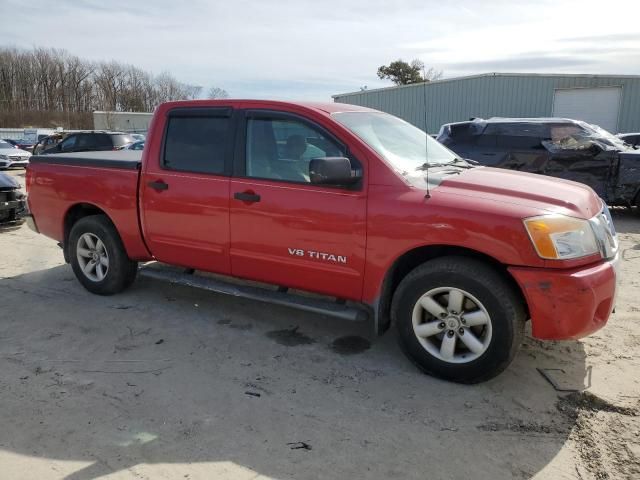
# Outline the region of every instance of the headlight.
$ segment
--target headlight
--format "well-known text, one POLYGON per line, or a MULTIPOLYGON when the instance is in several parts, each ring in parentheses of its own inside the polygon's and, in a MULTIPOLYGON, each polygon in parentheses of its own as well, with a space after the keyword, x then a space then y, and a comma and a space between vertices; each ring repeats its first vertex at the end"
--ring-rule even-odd
POLYGON ((524 225, 539 256, 545 259, 572 259, 599 253, 599 247, 594 233, 589 221, 561 215, 549 215, 524 219, 524 225))
POLYGON ((0 155, 0 159, 4 160, 8 160, 8 156, 6 155, 0 155))

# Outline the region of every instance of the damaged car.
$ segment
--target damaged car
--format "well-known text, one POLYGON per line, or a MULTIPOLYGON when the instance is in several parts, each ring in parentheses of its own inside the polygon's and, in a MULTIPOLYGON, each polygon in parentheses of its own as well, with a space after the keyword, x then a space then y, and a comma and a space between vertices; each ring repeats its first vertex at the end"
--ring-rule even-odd
POLYGON ((462 157, 474 160, 484 165, 547 175, 583 183, 589 186, 610 205, 640 206, 640 152, 620 138, 597 126, 581 121, 559 118, 489 118, 446 124, 441 127, 438 137, 439 141, 462 157))
POLYGON ((27 211, 26 206, 26 196, 20 191, 21 185, 11 176, 0 172, 0 226, 10 224, 21 223, 27 211))

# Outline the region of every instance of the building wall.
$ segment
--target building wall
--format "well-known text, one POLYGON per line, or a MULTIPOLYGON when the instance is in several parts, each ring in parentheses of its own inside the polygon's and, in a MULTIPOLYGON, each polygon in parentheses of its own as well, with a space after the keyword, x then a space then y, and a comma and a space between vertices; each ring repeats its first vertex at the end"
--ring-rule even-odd
POLYGON ((131 112, 117 112, 93 111, 94 130, 109 130, 135 133, 136 132, 142 133, 146 132, 150 123, 153 113, 131 112))
POLYGON ((445 123, 467 120, 471 117, 530 117, 551 116, 555 89, 583 87, 622 86, 622 98, 618 123, 618 132, 640 131, 640 76, 560 75, 487 74, 477 76, 443 80, 424 84, 413 85, 336 95, 332 98, 336 102, 360 105, 384 111, 400 117, 421 128, 425 129, 425 102, 427 132, 437 133, 441 125, 445 123))

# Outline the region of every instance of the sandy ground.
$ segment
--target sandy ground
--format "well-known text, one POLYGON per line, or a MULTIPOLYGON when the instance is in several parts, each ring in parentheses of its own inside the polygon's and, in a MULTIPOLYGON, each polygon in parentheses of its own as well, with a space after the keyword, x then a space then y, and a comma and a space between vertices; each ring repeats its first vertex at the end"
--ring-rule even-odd
POLYGON ((141 279, 128 292, 107 298, 90 295, 78 284, 54 242, 23 227, 0 231, 0 479, 253 478, 498 479, 609 479, 640 478, 640 300, 640 216, 623 210, 614 214, 623 249, 621 286, 617 310, 604 330, 579 342, 541 343, 528 338, 511 367, 497 379, 477 386, 459 386, 420 374, 400 352, 393 331, 370 343, 370 325, 344 325, 338 320, 141 279), (563 387, 585 389, 585 393, 558 393, 536 369, 563 369, 548 371, 563 387))

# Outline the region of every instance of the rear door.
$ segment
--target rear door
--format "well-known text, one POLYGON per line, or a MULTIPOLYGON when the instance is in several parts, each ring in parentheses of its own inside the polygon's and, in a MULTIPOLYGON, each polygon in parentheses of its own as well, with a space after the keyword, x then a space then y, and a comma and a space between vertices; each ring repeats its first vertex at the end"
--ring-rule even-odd
POLYGON ((497 149, 505 153, 498 167, 540 174, 544 174, 547 163, 549 159, 549 154, 542 142, 548 135, 548 127, 542 123, 513 122, 515 123, 496 123, 488 126, 487 130, 491 129, 497 140, 497 149))
POLYGON ((164 124, 155 127, 164 130, 164 138, 161 147, 149 151, 141 181, 141 215, 145 239, 149 248, 156 259, 162 262, 208 271, 226 274, 230 273, 229 254, 229 179, 235 131, 231 108, 190 108, 170 109, 164 124))
POLYGON ((308 176, 309 162, 312 158, 346 156, 350 158, 355 169, 364 167, 334 135, 318 124, 300 116, 279 112, 254 110, 247 111, 238 137, 237 154, 230 191, 231 267, 234 276, 351 299, 360 299, 365 257, 366 181, 353 187, 332 187, 311 184, 308 176))

